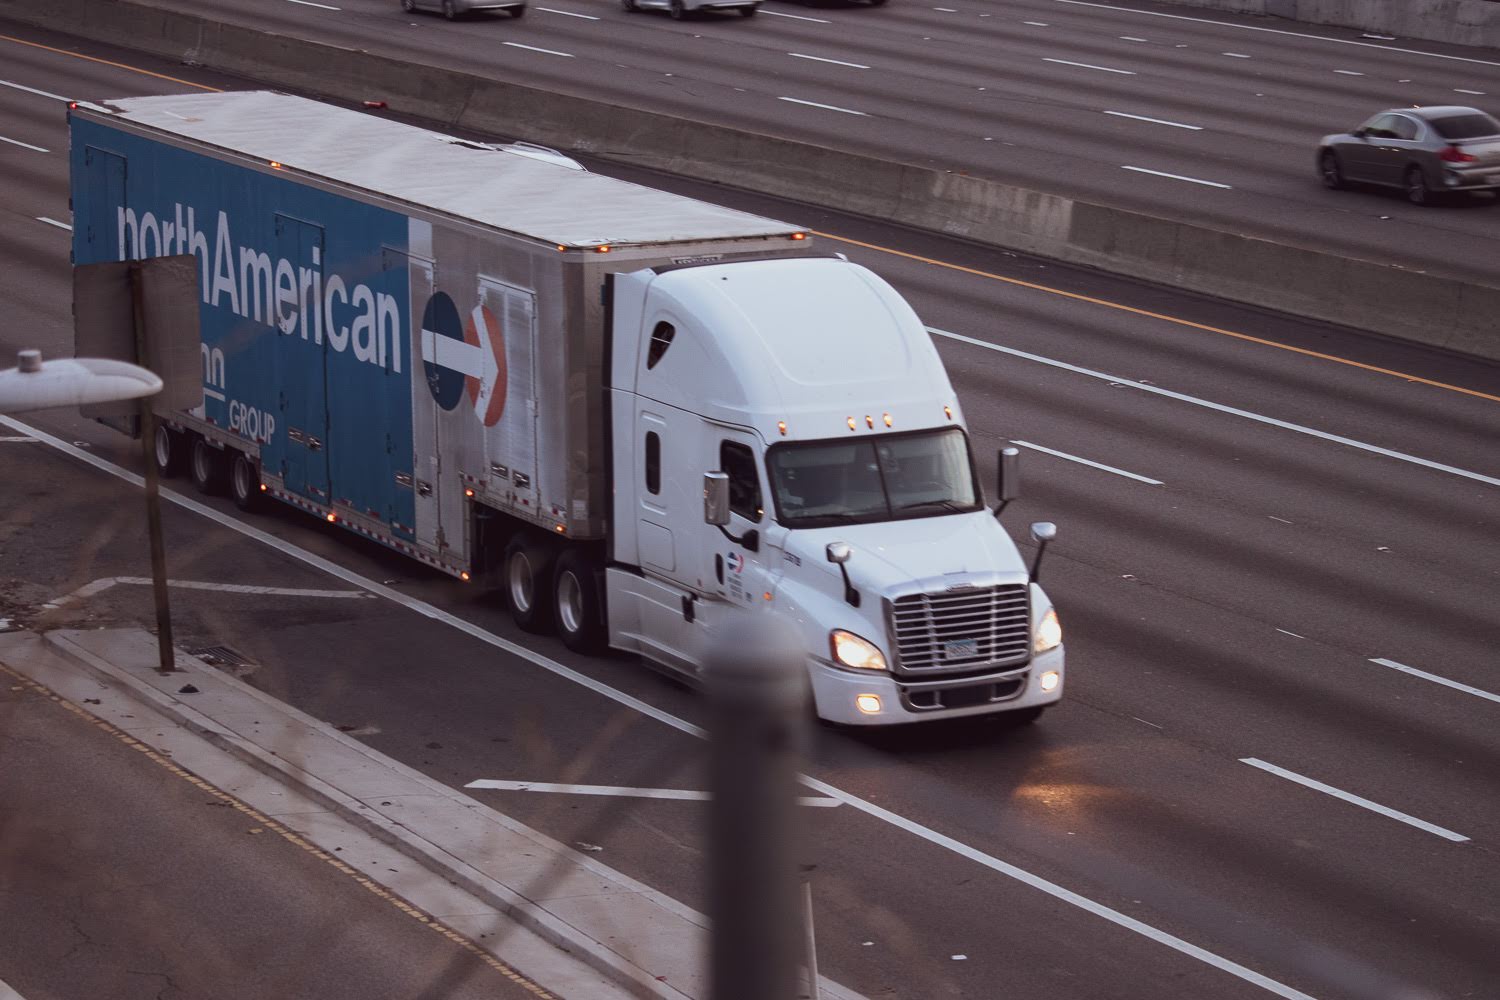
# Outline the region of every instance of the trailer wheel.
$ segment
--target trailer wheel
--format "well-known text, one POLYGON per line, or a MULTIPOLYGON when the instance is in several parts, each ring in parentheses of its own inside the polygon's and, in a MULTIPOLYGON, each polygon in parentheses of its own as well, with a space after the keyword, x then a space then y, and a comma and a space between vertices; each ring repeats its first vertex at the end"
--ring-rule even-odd
POLYGON ((524 532, 513 537, 506 546, 503 559, 503 590, 506 603, 516 624, 525 631, 538 634, 546 633, 551 625, 550 600, 552 595, 550 567, 553 554, 541 543, 524 532))
POLYGON ((261 484, 258 466, 250 457, 237 451, 232 458, 229 482, 232 499, 238 508, 246 512, 252 512, 259 506, 261 498, 261 484))
POLYGON ((172 430, 164 424, 158 423, 155 430, 154 443, 154 456, 159 474, 165 478, 172 478, 180 475, 183 471, 188 449, 183 434, 172 430))
POLYGON ((221 493, 225 485, 226 473, 226 463, 222 452, 212 447, 202 438, 195 438, 192 445, 190 469, 192 479, 199 492, 209 495, 221 493))
POLYGON ((598 652, 603 646, 605 635, 602 595, 594 561, 578 549, 571 548, 564 551, 558 559, 553 582, 553 615, 556 632, 568 648, 578 653, 591 654, 598 652))

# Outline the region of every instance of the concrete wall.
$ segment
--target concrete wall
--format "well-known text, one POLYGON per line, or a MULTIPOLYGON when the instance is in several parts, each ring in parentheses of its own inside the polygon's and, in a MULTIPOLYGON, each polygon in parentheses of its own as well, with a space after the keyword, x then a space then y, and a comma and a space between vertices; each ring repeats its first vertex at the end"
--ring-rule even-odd
POLYGON ((1160 3, 1193 8, 1269 15, 1308 23, 1353 28, 1363 32, 1489 48, 1500 48, 1500 4, 1491 0, 1156 0, 1160 3))
POLYGON ((507 135, 941 232, 1417 342, 1500 360, 1500 286, 1477 285, 1323 253, 963 175, 534 89, 335 46, 229 25, 124 0, 0 0, 0 16, 347 100, 384 99, 396 110, 471 129, 507 135))

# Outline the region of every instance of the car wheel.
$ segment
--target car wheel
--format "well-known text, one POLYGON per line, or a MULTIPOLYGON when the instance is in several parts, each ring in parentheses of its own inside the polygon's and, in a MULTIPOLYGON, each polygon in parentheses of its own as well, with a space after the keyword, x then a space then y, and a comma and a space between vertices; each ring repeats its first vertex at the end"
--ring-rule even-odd
POLYGON ((452 1, 453 0, 443 0, 442 7, 442 13, 445 18, 450 21, 456 20, 457 16, 457 12, 452 1))
POLYGON ((1337 156, 1331 151, 1326 151, 1320 156, 1319 167, 1320 176, 1325 187, 1334 190, 1344 189, 1345 181, 1337 156))
POLYGON ((559 555, 553 581, 553 615, 556 632, 568 648, 578 653, 591 654, 600 650, 605 639, 604 618, 600 590, 595 564, 577 548, 570 548, 559 555))
POLYGON ((208 444, 203 438, 195 438, 192 445, 190 467, 191 477, 197 490, 206 495, 214 495, 223 491, 225 476, 225 460, 222 452, 208 444))
POLYGON ((231 497, 238 508, 248 513, 254 511, 259 505, 261 498, 261 484, 258 467, 250 457, 242 453, 236 452, 231 460, 231 467, 229 479, 231 497))
POLYGON ((670 17, 675 20, 683 20, 686 15, 686 9, 682 0, 670 0, 669 11, 670 17))
POLYGON ((188 449, 182 434, 172 430, 159 422, 155 429, 153 453, 159 475, 164 478, 174 478, 182 473, 188 449))
POLYGON ((513 537, 505 548, 502 564, 504 600, 517 626, 525 631, 538 634, 547 632, 552 622, 549 610, 552 593, 550 568, 552 553, 542 544, 526 533, 522 532, 513 537))
POLYGON ((1424 206, 1432 204, 1434 200, 1434 194, 1428 186, 1424 172, 1416 165, 1408 167, 1404 175, 1404 188, 1407 199, 1413 204, 1424 206))
POLYGON ((402 0, 401 4, 403 11, 410 13, 415 12, 416 8, 415 0, 402 0))

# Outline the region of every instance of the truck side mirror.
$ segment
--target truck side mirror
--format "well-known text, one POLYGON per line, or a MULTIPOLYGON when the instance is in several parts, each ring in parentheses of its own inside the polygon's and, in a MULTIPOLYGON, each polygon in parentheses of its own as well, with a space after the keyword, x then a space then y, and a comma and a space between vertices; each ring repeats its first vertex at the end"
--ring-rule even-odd
POLYGON ((1031 570, 1031 582, 1035 583, 1039 576, 1039 568, 1043 554, 1048 544, 1056 537, 1057 528, 1054 522, 1036 522, 1031 525, 1031 537, 1038 547, 1031 570))
POLYGON ((730 523, 730 486, 728 473, 723 472, 707 472, 704 477, 704 519, 706 524, 723 527, 730 523))
POLYGON ((853 586, 848 574, 846 566, 852 556, 852 550, 848 543, 842 542, 830 542, 826 548, 826 557, 829 562, 838 565, 844 584, 846 601, 853 607, 860 607, 860 594, 853 586))
POLYGON ((1020 496, 1019 448, 1007 447, 998 452, 997 492, 1000 501, 994 510, 994 514, 998 518, 1009 502, 1020 496))

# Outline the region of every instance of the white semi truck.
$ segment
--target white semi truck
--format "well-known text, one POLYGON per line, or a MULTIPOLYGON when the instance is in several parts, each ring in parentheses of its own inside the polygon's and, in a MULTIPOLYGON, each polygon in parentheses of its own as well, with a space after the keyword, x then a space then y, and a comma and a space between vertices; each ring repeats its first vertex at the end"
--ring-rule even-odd
MULTIPOLYGON (((1008 711, 1033 718, 1063 695, 1064 650, 1054 609, 984 500, 960 406, 929 335, 909 305, 871 270, 815 249, 805 230, 588 172, 532 151, 490 147, 283 93, 239 92, 120 99, 69 111, 76 264, 181 253, 198 258, 205 402, 191 412, 163 413, 155 454, 164 474, 186 471, 203 491, 227 490, 243 508, 275 497, 462 579, 495 581, 522 629, 556 633, 575 651, 610 645, 690 675, 698 670, 732 608, 779 612, 801 631, 817 714, 840 724, 880 724, 1008 711)), ((1015 484, 1013 460, 1002 460, 1001 499, 1015 484)), ((1032 527, 1044 545, 1051 525, 1032 527)))

